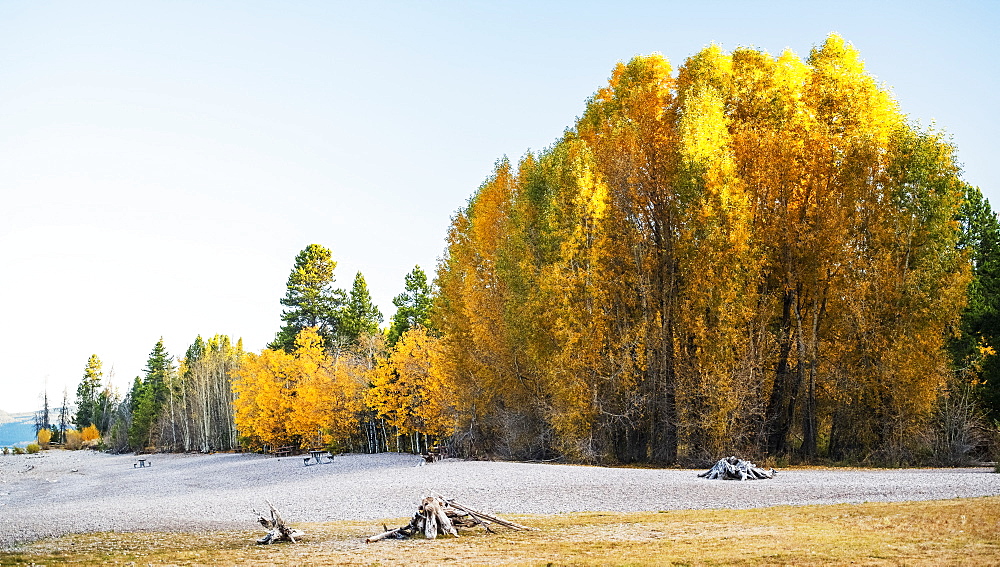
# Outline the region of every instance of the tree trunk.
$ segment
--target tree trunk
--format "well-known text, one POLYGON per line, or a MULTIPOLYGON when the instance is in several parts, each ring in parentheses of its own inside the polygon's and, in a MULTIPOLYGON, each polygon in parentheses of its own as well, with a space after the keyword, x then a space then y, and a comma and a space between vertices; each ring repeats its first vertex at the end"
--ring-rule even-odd
POLYGON ((780 331, 778 360, 775 369, 775 378, 766 411, 765 426, 766 443, 765 447, 768 454, 779 454, 784 452, 786 448, 786 442, 790 424, 785 421, 786 409, 790 402, 792 385, 794 378, 790 360, 794 331, 792 321, 793 306, 797 299, 796 291, 790 290, 783 293, 782 306, 782 314, 779 326, 780 331))

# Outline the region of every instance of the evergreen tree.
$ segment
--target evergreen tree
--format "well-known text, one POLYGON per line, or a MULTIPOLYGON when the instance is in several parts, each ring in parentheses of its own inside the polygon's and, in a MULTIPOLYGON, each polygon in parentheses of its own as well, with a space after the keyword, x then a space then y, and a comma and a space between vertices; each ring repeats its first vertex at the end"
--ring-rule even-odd
POLYGON ((978 369, 979 396, 985 411, 993 420, 1000 420, 1000 358, 997 354, 1000 350, 1000 224, 988 201, 977 187, 966 186, 966 197, 959 218, 962 228, 960 246, 969 253, 973 267, 973 279, 968 288, 968 303, 962 315, 960 333, 950 346, 956 365, 960 368, 968 367, 972 361, 982 360, 978 369))
POLYGON ((396 296, 392 302, 398 308, 392 319, 387 339, 390 346, 394 345, 406 331, 417 326, 430 327, 430 312, 433 299, 431 287, 428 283, 426 275, 419 266, 415 266, 413 270, 405 276, 405 292, 396 296))
POLYGON ((77 429, 81 430, 85 427, 95 423, 95 417, 99 410, 98 405, 98 395, 101 389, 102 363, 95 353, 90 356, 86 366, 84 375, 77 389, 77 409, 74 421, 77 429))
POLYGON ((162 408, 167 400, 168 392, 167 386, 170 376, 174 369, 171 358, 164 348, 162 336, 154 347, 149 356, 145 370, 145 378, 141 381, 137 378, 132 390, 132 405, 133 409, 132 422, 128 432, 129 445, 136 449, 140 449, 150 444, 152 428, 162 408))
POLYGON ((286 296, 280 302, 288 308, 283 311, 281 318, 284 324, 269 347, 273 349, 282 349, 289 353, 295 348, 295 338, 302 329, 309 327, 316 327, 327 348, 340 338, 345 297, 344 290, 333 288, 336 263, 332 259, 330 250, 318 244, 311 244, 298 254, 288 279, 286 296))
POLYGON ((352 342, 357 340, 363 334, 378 334, 380 324, 383 320, 383 316, 379 309, 372 302, 370 294, 363 276, 359 271, 356 276, 345 307, 343 319, 343 335, 352 342))

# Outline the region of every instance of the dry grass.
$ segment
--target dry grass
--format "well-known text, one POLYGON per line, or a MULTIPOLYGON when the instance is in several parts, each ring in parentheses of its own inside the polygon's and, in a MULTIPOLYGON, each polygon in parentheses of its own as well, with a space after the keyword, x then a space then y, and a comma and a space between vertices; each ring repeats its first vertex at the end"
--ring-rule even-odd
MULTIPOLYGON (((361 540, 381 530, 375 522, 342 522, 296 525, 309 535, 299 544, 254 545, 252 541, 263 533, 251 530, 189 534, 147 533, 75 535, 37 542, 0 556, 0 565, 316 565, 411 565, 434 564, 477 565, 823 565, 853 563, 865 565, 1000 565, 1000 496, 983 498, 922 502, 790 507, 749 510, 674 511, 658 513, 584 513, 541 516, 510 516, 514 520, 540 528, 532 532, 467 530, 459 539, 385 541, 365 545, 361 540)), ((403 525, 408 520, 396 519, 386 524, 403 525)))

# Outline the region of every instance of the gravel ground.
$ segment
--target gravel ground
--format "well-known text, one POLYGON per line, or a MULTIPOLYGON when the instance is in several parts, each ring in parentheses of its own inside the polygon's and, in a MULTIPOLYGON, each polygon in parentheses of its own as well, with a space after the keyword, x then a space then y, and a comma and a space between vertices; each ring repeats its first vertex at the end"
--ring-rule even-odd
POLYGON ((150 455, 152 467, 135 469, 136 456, 103 454, 87 451, 50 451, 35 455, 0 456, 0 549, 50 536, 95 531, 253 529, 256 525, 252 509, 263 510, 269 500, 289 523, 340 520, 381 520, 410 517, 424 494, 435 492, 487 512, 545 514, 584 511, 647 511, 706 508, 745 508, 788 505, 921 500, 1000 495, 1000 476, 989 469, 841 469, 781 471, 774 480, 738 482, 701 480, 695 470, 607 468, 563 465, 447 460, 421 467, 422 458, 407 454, 339 455, 332 464, 304 467, 300 457, 272 458, 247 454, 184 455, 150 455))

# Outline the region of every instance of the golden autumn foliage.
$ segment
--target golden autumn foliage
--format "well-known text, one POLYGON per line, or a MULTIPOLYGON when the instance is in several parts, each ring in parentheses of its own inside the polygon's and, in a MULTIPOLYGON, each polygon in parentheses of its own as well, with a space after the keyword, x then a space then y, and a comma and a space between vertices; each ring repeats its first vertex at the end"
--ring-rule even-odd
POLYGON ((365 395, 365 402, 374 412, 403 434, 420 433, 439 438, 451 435, 454 431, 457 399, 449 381, 448 366, 440 340, 428 334, 425 328, 418 326, 407 331, 401 336, 394 349, 384 358, 380 359, 371 373, 371 386, 365 395))
POLYGON ((516 166, 504 159, 453 220, 437 281, 440 291, 434 318, 459 417, 460 440, 471 453, 501 452, 505 456, 627 462, 706 461, 734 451, 890 461, 911 457, 948 371, 943 341, 963 306, 969 274, 968 259, 956 246, 959 228, 955 220, 964 192, 953 150, 940 134, 911 126, 888 90, 867 73, 857 50, 833 34, 804 61, 789 51, 777 57, 745 47, 728 54, 713 44, 688 59, 676 72, 661 55, 638 57, 617 66, 574 127, 544 153, 526 155, 516 166))
POLYGON ((37 435, 37 439, 38 443, 42 449, 48 449, 51 441, 52 435, 52 431, 47 428, 43 428, 38 431, 37 435))
POLYGON ((88 425, 80 431, 82 443, 86 443, 94 441, 98 441, 100 438, 100 434, 96 426, 92 425, 88 425))
POLYGON ((233 386, 235 395, 234 410, 237 429, 253 445, 294 446, 305 447, 336 444, 357 431, 363 384, 363 368, 331 355, 323 349, 322 340, 315 328, 308 327, 296 335, 294 351, 290 353, 280 350, 265 349, 259 354, 246 354, 236 371, 233 386))

